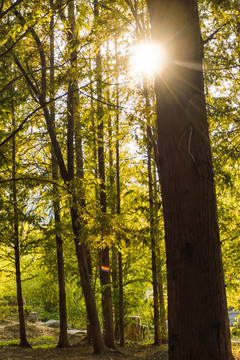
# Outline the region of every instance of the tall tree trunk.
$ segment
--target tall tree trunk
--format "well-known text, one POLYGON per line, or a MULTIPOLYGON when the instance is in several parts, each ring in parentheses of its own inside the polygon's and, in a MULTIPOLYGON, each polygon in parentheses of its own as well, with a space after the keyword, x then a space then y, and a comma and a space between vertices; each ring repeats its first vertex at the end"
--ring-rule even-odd
POLYGON ((160 316, 161 342, 164 343, 168 342, 167 341, 167 333, 166 318, 166 314, 164 298, 163 285, 162 270, 162 266, 160 257, 160 253, 159 256, 159 261, 157 265, 158 287, 159 298, 160 316))
MULTIPOLYGON (((106 197, 105 178, 105 165, 104 142, 104 133, 103 110, 101 102, 102 100, 102 80, 101 78, 102 74, 101 53, 99 49, 96 58, 97 89, 97 107, 98 129, 98 164, 100 184, 100 208, 104 218, 107 211, 106 197)), ((110 271, 106 272, 100 271, 100 279, 102 290, 102 305, 103 319, 104 341, 106 346, 113 348, 115 347, 114 340, 113 312, 112 307, 112 295, 111 290, 110 271)), ((106 246, 100 250, 100 256, 101 266, 109 267, 110 263, 109 258, 109 248, 110 247, 106 246)), ((98 2, 95 0, 94 3, 94 15, 97 22, 99 15, 98 2)), ((102 233, 102 240, 104 240, 105 232, 105 226, 103 222, 102 233)))
MULTIPOLYGON (((92 330, 93 347, 95 353, 104 353, 104 347, 94 294, 91 288, 91 283, 89 273, 86 248, 82 238, 83 234, 81 223, 83 221, 78 211, 76 197, 74 194, 73 179, 74 181, 74 160, 73 151, 74 147, 69 140, 67 141, 68 159, 68 169, 67 169, 52 121, 48 107, 46 105, 46 92, 47 88, 46 71, 46 59, 44 49, 40 40, 37 34, 33 28, 29 27, 32 36, 36 43, 40 57, 41 67, 41 90, 36 89, 30 78, 25 71, 23 67, 16 57, 13 58, 23 75, 31 91, 30 93, 36 96, 40 105, 43 107, 44 116, 46 121, 47 130, 50 137, 53 150, 57 160, 61 176, 66 185, 67 186, 72 197, 72 204, 70 207, 73 231, 75 238, 75 244, 78 263, 87 310, 92 330)), ((70 111, 72 110, 72 104, 70 100, 75 91, 74 87, 69 83, 68 110, 68 137, 73 140, 74 119, 73 115, 70 111)), ((36 100, 36 99, 33 95, 33 99, 36 100)), ((71 6, 72 2, 69 3, 71 6)))
MULTIPOLYGON (((12 138, 12 194, 14 210, 14 241, 15 263, 16 277, 17 293, 18 311, 19 319, 20 341, 20 346, 27 347, 31 347, 27 340, 25 323, 23 303, 22 288, 21 278, 20 259, 19 236, 19 229, 18 208, 17 199, 16 176, 16 149, 15 134, 12 138)), ((14 130, 15 128, 15 117, 13 99, 11 103, 12 119, 12 124, 14 130)))
MULTIPOLYGON (((84 214, 86 206, 86 202, 84 184, 84 162, 83 155, 82 132, 82 127, 80 115, 79 110, 80 106, 80 102, 79 95, 78 91, 75 91, 74 98, 75 108, 74 113, 75 111, 75 125, 74 129, 75 137, 75 143, 76 165, 76 176, 78 183, 77 189, 78 189, 77 193, 77 197, 79 202, 80 207, 79 211, 81 218, 84 214)), ((92 276, 92 263, 90 251, 87 245, 86 250, 88 269, 89 275, 91 279, 92 276)), ((87 340, 90 345, 92 340, 90 320, 87 313, 87 340)), ((85 230, 86 220, 82 222, 83 225, 85 235, 86 233, 86 228, 85 230)), ((76 89, 77 87, 77 81, 76 83, 76 89)), ((91 102, 93 101, 91 98, 91 102)))
POLYGON ((156 243, 155 239, 156 235, 155 230, 154 205, 153 197, 154 199, 153 188, 152 170, 151 157, 152 147, 149 137, 148 140, 148 147, 147 151, 148 165, 148 173, 149 195, 150 221, 150 237, 151 241, 152 263, 152 272, 153 290, 154 312, 154 335, 155 333, 154 340, 154 345, 160 345, 161 341, 160 324, 159 310, 158 295, 158 281, 157 272, 156 249, 156 243))
MULTIPOLYGON (((71 51, 70 57, 70 61, 72 73, 69 80, 68 89, 67 109, 68 119, 67 148, 67 152, 68 178, 70 190, 74 194, 71 207, 71 214, 73 229, 75 237, 75 247, 78 260, 78 264, 81 277, 83 291, 87 308, 87 312, 91 327, 91 333, 93 341, 94 353, 100 353, 104 352, 104 345, 101 333, 100 323, 99 322, 95 299, 91 285, 91 281, 89 271, 88 251, 86 245, 81 237, 84 233, 84 225, 83 214, 78 211, 78 204, 75 189, 73 185, 74 177, 74 131, 75 127, 74 122, 78 111, 77 109, 78 105, 77 83, 75 75, 75 71, 77 64, 76 33, 75 24, 74 3, 72 0, 68 5, 68 19, 69 23, 68 34, 68 39, 71 51)), ((81 164, 77 171, 81 171, 81 164)), ((78 144, 80 139, 77 135, 78 144)), ((82 157, 82 153, 77 155, 82 157)), ((78 158, 79 162, 83 159, 78 158)))
MULTIPOLYGON (((156 268, 157 274, 157 282, 158 286, 159 304, 160 311, 159 315, 160 323, 161 343, 167 343, 167 333, 166 312, 164 298, 163 281, 163 277, 162 272, 163 264, 161 251, 160 244, 159 246, 155 248, 157 257, 156 260, 157 270, 156 268)), ((156 169, 156 162, 155 164, 153 173, 154 195, 154 201, 157 205, 158 201, 157 180, 157 175, 158 169, 156 169)), ((159 231, 160 227, 158 215, 158 206, 156 206, 155 209, 155 229, 158 229, 158 237, 162 236, 162 232, 159 231)))
MULTIPOLYGON (((153 179, 152 172, 152 162, 151 158, 152 154, 151 128, 148 122, 146 127, 147 139, 147 153, 148 175, 149 202, 150 224, 150 239, 151 243, 152 263, 152 270, 153 292, 154 319, 154 345, 160 345, 161 341, 160 324, 159 312, 158 293, 158 281, 157 272, 156 249, 156 223, 154 205, 153 179)), ((148 90, 148 86, 147 79, 144 79, 144 93, 147 115, 150 105, 148 90)))
MULTIPOLYGON (((66 300, 65 281, 64 266, 63 245, 63 241, 61 235, 59 234, 59 230, 61 222, 60 215, 60 203, 58 189, 56 185, 53 185, 53 202, 55 223, 56 235, 56 245, 57 261, 58 275, 59 297, 59 305, 60 327, 59 339, 57 347, 61 348, 70 346, 69 344, 67 330, 67 311, 66 300)), ((54 65, 55 61, 54 50, 54 15, 52 15, 50 23, 50 101, 54 99, 55 93, 54 84, 55 80, 54 75, 54 65)), ((54 154, 53 147, 52 149, 52 176, 53 180, 58 180, 59 177, 58 172, 58 167, 57 160, 54 154)), ((54 127, 55 121, 55 104, 53 100, 50 104, 50 111, 51 121, 54 127)), ((50 0, 50 5, 52 9, 53 7, 52 0, 50 0)))
POLYGON ((196 0, 178 0, 166 1, 148 0, 151 19, 153 41, 163 43, 168 53, 168 59, 162 72, 156 73, 155 84, 157 103, 157 120, 160 178, 163 203, 167 261, 169 328, 169 360, 175 360, 203 360, 218 359, 227 360, 232 359, 226 297, 218 226, 216 200, 204 92, 202 65, 202 48, 197 5, 196 0))
MULTIPOLYGON (((118 217, 121 213, 121 202, 120 179, 120 151, 119 136, 120 138, 119 129, 119 77, 118 73, 119 69, 119 59, 118 54, 117 39, 115 35, 115 45, 116 67, 116 181, 117 203, 117 212, 118 217)), ((118 271, 119 293, 119 319, 120 341, 120 346, 125 347, 124 321, 124 301, 123 278, 123 265, 122 254, 120 250, 118 252, 118 271)), ((119 231, 117 234, 117 242, 119 243, 121 241, 119 231)))
MULTIPOLYGON (((163 262, 161 258, 162 256, 161 251, 160 244, 157 246, 155 246, 156 258, 156 268, 157 282, 159 301, 159 315, 160 327, 161 343, 167 343, 168 339, 167 338, 167 330, 166 315, 166 311, 164 297, 163 276, 162 274, 163 262)), ((154 191, 154 201, 155 205, 154 210, 154 218, 155 224, 154 228, 160 241, 161 234, 160 230, 160 226, 158 214, 158 201, 157 178, 157 173, 160 171, 156 167, 156 163, 154 163, 153 179, 154 191)), ((154 156, 155 159, 155 153, 154 156)))

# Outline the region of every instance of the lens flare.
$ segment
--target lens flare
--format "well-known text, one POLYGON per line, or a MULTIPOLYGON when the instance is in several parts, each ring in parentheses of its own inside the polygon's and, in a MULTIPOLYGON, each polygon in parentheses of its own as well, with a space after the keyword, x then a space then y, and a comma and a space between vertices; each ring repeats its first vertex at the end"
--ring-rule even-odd
POLYGON ((133 71, 137 73, 141 74, 145 76, 152 76, 156 73, 163 71, 166 60, 166 51, 163 45, 151 42, 144 42, 139 44, 135 47, 134 52, 130 59, 130 65, 133 71))

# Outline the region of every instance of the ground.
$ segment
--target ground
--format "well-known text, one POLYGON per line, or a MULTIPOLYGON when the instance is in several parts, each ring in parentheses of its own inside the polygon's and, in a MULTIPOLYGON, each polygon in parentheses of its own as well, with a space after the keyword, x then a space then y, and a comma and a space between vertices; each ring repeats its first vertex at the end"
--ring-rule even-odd
POLYGON ((46 327, 46 326, 38 324, 31 324, 27 323, 27 336, 33 348, 22 348, 13 344, 15 340, 19 339, 19 328, 16 321, 9 321, 0 325, 0 341, 1 345, 0 350, 0 360, 81 360, 79 359, 90 360, 96 359, 103 360, 139 359, 150 360, 167 360, 167 345, 162 346, 146 345, 135 343, 128 344, 123 348, 117 345, 115 350, 107 350, 104 355, 93 355, 93 350, 92 346, 87 345, 84 335, 78 335, 70 336, 70 343, 71 347, 66 349, 59 349, 55 347, 58 339, 58 330, 46 327), (41 348, 47 345, 54 346, 50 348, 41 348))

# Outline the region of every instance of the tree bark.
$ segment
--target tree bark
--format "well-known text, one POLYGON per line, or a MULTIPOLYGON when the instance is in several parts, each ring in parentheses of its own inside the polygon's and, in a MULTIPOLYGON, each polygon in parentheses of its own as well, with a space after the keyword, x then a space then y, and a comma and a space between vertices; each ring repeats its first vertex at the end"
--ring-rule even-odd
POLYGON ((175 360, 203 360, 218 359, 227 360, 232 359, 226 297, 217 216, 216 200, 204 92, 202 65, 202 44, 199 24, 197 4, 196 0, 178 0, 166 1, 148 0, 151 19, 153 41, 163 43, 168 53, 168 58, 163 71, 155 75, 155 87, 157 102, 157 122, 160 178, 163 202, 167 261, 169 328, 169 360, 175 360))

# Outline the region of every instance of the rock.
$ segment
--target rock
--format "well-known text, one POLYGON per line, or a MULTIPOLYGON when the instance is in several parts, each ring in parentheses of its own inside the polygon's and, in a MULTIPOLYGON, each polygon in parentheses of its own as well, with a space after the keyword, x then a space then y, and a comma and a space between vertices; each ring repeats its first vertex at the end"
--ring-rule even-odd
POLYGON ((38 320, 38 314, 35 312, 33 312, 29 314, 27 318, 28 321, 32 323, 36 323, 38 320))
POLYGON ((77 330, 71 329, 73 330, 67 330, 68 334, 70 335, 74 335, 78 334, 87 335, 87 330, 79 330, 75 329, 77 330))
POLYGON ((48 320, 45 324, 45 326, 53 328, 59 328, 60 326, 60 321, 58 320, 48 320))
POLYGON ((127 340, 128 339, 134 341, 138 341, 142 339, 142 335, 141 326, 142 328, 141 320, 139 316, 130 316, 129 319, 129 323, 125 330, 127 340))
POLYGON ((228 311, 228 313, 229 323, 231 327, 234 326, 238 326, 239 328, 240 324, 240 311, 228 311))

